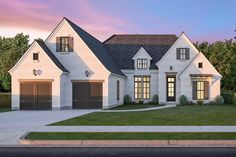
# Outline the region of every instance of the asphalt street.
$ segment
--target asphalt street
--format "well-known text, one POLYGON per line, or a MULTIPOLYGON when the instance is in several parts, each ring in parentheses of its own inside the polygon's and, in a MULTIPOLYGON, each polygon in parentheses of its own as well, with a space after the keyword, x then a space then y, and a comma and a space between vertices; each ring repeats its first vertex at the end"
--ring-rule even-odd
POLYGON ((205 157, 236 157, 236 148, 91 148, 69 147, 55 147, 57 148, 49 147, 0 147, 0 157, 144 157, 142 156, 149 157, 205 157))

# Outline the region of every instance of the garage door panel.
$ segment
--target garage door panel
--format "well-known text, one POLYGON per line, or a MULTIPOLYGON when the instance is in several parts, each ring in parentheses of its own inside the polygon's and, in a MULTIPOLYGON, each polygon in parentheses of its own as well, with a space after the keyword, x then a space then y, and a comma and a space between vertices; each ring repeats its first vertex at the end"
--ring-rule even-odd
POLYGON ((52 100, 51 93, 51 82, 31 82, 29 83, 21 83, 21 87, 20 102, 20 109, 31 109, 29 110, 36 109, 51 109, 51 103, 52 105, 51 98, 52 100))
POLYGON ((73 108, 87 109, 102 108, 102 83, 100 82, 74 82, 73 85, 73 108))

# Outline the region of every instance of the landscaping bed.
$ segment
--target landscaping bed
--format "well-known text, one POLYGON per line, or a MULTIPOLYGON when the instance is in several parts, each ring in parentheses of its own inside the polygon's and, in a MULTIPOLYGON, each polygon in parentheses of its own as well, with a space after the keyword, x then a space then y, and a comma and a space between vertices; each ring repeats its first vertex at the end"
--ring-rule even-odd
POLYGON ((26 136, 25 139, 32 140, 236 140, 236 133, 215 132, 208 132, 200 133, 194 132, 188 133, 190 132, 173 133, 157 132, 159 133, 151 132, 88 132, 80 132, 82 133, 76 132, 32 132, 26 136))
POLYGON ((236 125, 236 105, 229 105, 223 104, 225 105, 199 106, 179 106, 171 108, 166 108, 157 110, 134 112, 120 112, 116 113, 112 112, 113 113, 107 112, 97 112, 73 118, 52 124, 50 125, 69 126, 130 126, 174 126, 217 126, 231 126, 236 125))

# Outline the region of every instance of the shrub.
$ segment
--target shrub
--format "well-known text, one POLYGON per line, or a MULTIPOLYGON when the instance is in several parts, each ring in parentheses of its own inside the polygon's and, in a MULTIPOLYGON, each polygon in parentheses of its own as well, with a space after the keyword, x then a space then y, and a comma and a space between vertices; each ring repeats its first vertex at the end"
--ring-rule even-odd
POLYGON ((225 104, 224 103, 224 99, 221 95, 217 95, 219 96, 216 96, 214 100, 217 105, 225 104))
POLYGON ((215 105, 215 102, 214 101, 210 101, 205 104, 207 105, 215 105))
POLYGON ((197 104, 192 101, 188 101, 187 104, 190 105, 195 105, 197 104))
POLYGON ((131 103, 131 97, 129 95, 125 95, 124 98, 124 104, 128 104, 131 103))
POLYGON ((153 95, 151 103, 154 104, 158 104, 159 99, 158 96, 159 95, 153 95))
POLYGON ((197 105, 203 105, 205 103, 202 101, 197 101, 197 105))
POLYGON ((145 101, 141 100, 137 103, 142 104, 144 104, 144 102, 145 101))
POLYGON ((186 96, 185 95, 181 95, 178 100, 180 105, 187 105, 188 104, 188 100, 186 96))
POLYGON ((0 93, 0 108, 10 108, 11 106, 11 93, 0 93))
POLYGON ((221 94, 224 99, 224 103, 232 104, 236 104, 236 93, 228 92, 225 92, 221 93, 221 94))

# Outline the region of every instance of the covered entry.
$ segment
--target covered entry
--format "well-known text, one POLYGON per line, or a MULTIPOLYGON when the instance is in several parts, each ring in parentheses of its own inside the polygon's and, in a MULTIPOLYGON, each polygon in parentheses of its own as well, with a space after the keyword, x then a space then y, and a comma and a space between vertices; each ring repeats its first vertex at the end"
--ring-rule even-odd
POLYGON ((103 103, 102 98, 103 100, 102 89, 102 82, 100 81, 91 82, 79 81, 74 81, 72 82, 73 86, 73 94, 72 98, 73 102, 73 108, 76 109, 98 109, 102 108, 103 103))
POLYGON ((52 108, 52 89, 51 82, 46 81, 44 82, 20 82, 20 109, 23 110, 47 110, 52 108))

